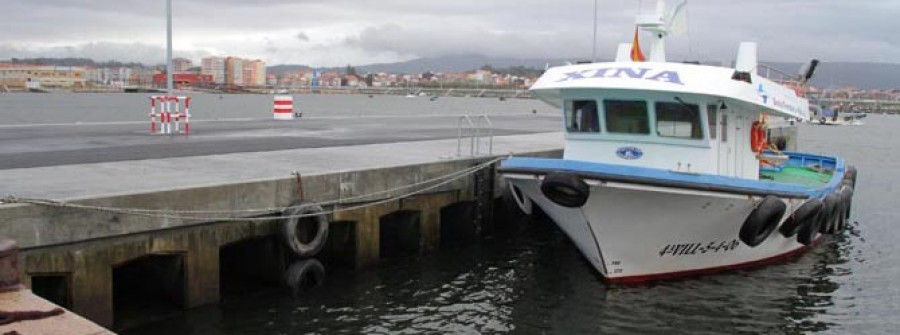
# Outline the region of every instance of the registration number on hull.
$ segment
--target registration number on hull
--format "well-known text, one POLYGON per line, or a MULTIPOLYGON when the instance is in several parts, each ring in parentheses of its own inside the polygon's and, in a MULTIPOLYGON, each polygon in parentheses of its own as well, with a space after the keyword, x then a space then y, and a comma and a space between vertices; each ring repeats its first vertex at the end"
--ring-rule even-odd
POLYGON ((730 240, 693 243, 668 244, 659 250, 659 257, 670 257, 679 256, 698 255, 712 253, 723 253, 731 251, 737 248, 741 243, 736 239, 730 240))

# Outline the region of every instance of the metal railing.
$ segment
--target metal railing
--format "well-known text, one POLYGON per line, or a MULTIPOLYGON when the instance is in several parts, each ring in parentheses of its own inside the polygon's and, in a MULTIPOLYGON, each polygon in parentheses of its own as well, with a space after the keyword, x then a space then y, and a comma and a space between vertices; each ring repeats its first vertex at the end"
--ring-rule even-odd
POLYGON ((800 89, 805 90, 804 83, 800 81, 799 75, 792 75, 770 66, 763 64, 758 64, 757 69, 757 74, 765 78, 773 81, 779 84, 800 89))
POLYGON ((492 155, 493 149, 493 124, 488 115, 471 116, 471 115, 459 116, 458 123, 458 137, 457 156, 463 156, 462 147, 465 140, 469 140, 469 156, 479 156, 483 154, 481 151, 482 141, 487 140, 487 150, 486 155, 492 155))

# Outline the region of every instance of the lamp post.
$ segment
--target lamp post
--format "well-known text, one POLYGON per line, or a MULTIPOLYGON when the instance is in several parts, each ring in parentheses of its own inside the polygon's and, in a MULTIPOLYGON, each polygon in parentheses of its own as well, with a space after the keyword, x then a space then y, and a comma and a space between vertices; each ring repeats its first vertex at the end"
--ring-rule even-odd
POLYGON ((593 62, 591 63, 596 62, 596 47, 597 39, 596 41, 597 27, 597 8, 598 10, 597 0, 594 0, 594 8, 593 15, 594 13, 593 22, 593 31, 592 46, 593 44, 592 51, 592 56, 591 61, 593 62))
POLYGON ((167 6, 167 39, 166 62, 167 81, 166 86, 167 90, 167 94, 172 94, 173 86, 173 82, 172 49, 172 21, 171 0, 167 0, 166 4, 167 6))

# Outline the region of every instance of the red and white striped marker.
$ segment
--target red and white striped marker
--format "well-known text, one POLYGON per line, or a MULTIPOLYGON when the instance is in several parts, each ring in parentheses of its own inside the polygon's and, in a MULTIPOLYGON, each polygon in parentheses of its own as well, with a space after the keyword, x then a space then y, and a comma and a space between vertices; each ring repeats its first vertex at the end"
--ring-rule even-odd
POLYGON ((185 126, 184 127, 184 132, 185 134, 189 134, 190 130, 189 125, 190 114, 189 110, 190 106, 190 97, 186 97, 185 99, 185 103, 184 116, 183 114, 185 126))
POLYGON ((175 104, 173 104, 174 124, 173 122, 174 128, 173 133, 180 133, 180 122, 181 118, 180 107, 180 101, 179 97, 175 96, 169 96, 169 100, 175 104))
POLYGON ((160 95, 160 96, 150 96, 150 107, 151 134, 170 134, 183 132, 180 129, 181 122, 184 122, 184 134, 190 133, 189 120, 191 116, 189 109, 191 97, 181 96, 176 96, 160 95), (181 105, 182 101, 184 105, 184 112, 181 111, 181 105), (159 120, 157 125, 157 115, 159 120))
POLYGON ((172 129, 171 124, 171 105, 169 99, 166 97, 162 97, 161 102, 162 100, 162 107, 161 128, 161 132, 165 134, 170 134, 172 129))
POLYGON ((275 120, 290 120, 294 119, 293 108, 293 96, 274 96, 274 107, 273 112, 275 120))
POLYGON ((150 104, 151 106, 149 115, 151 120, 151 125, 150 130, 151 134, 155 134, 156 132, 156 97, 151 96, 150 99, 150 104))

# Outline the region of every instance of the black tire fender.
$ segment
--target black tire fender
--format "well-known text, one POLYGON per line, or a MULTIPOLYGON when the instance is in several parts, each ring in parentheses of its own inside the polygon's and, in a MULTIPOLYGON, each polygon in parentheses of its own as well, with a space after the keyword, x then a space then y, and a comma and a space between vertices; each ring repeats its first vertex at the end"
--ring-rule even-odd
POLYGON ((786 210, 786 206, 784 202, 777 197, 772 195, 767 195, 748 216, 741 227, 739 237, 743 243, 751 247, 755 247, 762 243, 778 226, 786 210))
POLYGON ((780 227, 779 231, 784 237, 788 238, 793 237, 809 220, 817 220, 819 213, 825 205, 820 199, 812 198, 805 202, 790 215, 780 227))
POLYGON ((858 172, 855 166, 847 164, 846 167, 843 178, 847 180, 850 180, 852 184, 851 186, 855 187, 856 185, 858 172))
POLYGON ((851 214, 852 206, 852 202, 855 190, 852 186, 845 186, 841 192, 842 201, 844 205, 844 219, 849 219, 851 214))
POLYGON ((295 296, 307 292, 324 285, 326 276, 325 269, 322 263, 316 259, 312 258, 297 261, 288 266, 284 273, 284 283, 287 289, 295 296))
POLYGON ((822 220, 819 228, 819 232, 825 234, 834 234, 837 230, 838 223, 836 220, 840 212, 840 199, 836 193, 833 193, 826 196, 823 201, 825 206, 822 213, 822 220))
POLYGON ((852 196, 853 196, 853 187, 844 184, 836 194, 839 200, 839 211, 837 214, 838 227, 838 232, 842 231, 848 222, 852 196))
POLYGON ((563 207, 576 208, 582 207, 586 202, 590 193, 590 187, 578 176, 572 173, 562 172, 551 172, 546 174, 540 186, 543 195, 553 202, 563 207))
POLYGON ((294 253, 297 257, 306 258, 315 256, 324 246, 328 239, 329 227, 328 217, 324 214, 324 210, 320 205, 313 203, 308 203, 296 202, 285 209, 282 213, 283 216, 294 216, 319 214, 308 217, 292 217, 283 219, 280 226, 279 234, 286 247, 294 253), (305 220, 315 220, 315 226, 316 228, 314 237, 308 242, 302 240, 299 234, 304 233, 303 229, 308 225, 301 225, 305 220))
POLYGON ((809 220, 799 228, 796 238, 798 243, 809 246, 814 241, 816 236, 824 228, 822 228, 827 222, 827 206, 823 205, 812 220, 809 220))

